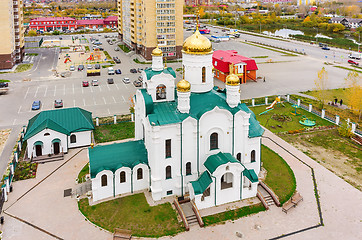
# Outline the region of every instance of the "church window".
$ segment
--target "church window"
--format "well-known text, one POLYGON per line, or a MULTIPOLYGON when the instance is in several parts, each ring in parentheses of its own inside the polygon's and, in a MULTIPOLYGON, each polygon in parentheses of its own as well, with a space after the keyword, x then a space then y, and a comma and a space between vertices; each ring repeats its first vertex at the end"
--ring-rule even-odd
POLYGON ((49 133, 45 133, 44 136, 49 136, 51 134, 49 133))
POLYGON ((101 177, 101 185, 102 187, 107 186, 107 175, 105 174, 104 173, 101 177))
POLYGON ((143 172, 142 168, 138 168, 137 171, 137 180, 139 180, 143 179, 143 172))
POLYGON ((171 166, 167 166, 166 169, 166 179, 171 179, 172 175, 171 177, 171 166))
POLYGON ((166 158, 170 158, 171 156, 171 139, 167 139, 165 142, 165 156, 166 158))
POLYGON ((256 154, 255 150, 252 150, 251 153, 251 162, 255 162, 256 160, 256 154))
POLYGON ((73 133, 70 137, 70 143, 76 143, 76 135, 74 134, 73 133))
POLYGON ((221 178, 221 190, 229 188, 232 188, 233 186, 233 174, 229 172, 227 173, 225 173, 221 178))
POLYGON ((172 189, 171 191, 170 189, 168 192, 167 190, 167 195, 172 195, 173 193, 172 189))
POLYGON ((166 99, 166 86, 162 84, 161 84, 157 86, 156 89, 156 100, 161 100, 166 99))
POLYGON ((120 183, 122 183, 126 182, 126 175, 125 171, 121 171, 123 172, 120 172, 120 183))
POLYGON ((212 133, 210 136, 210 150, 217 149, 218 149, 218 133, 212 133))
POLYGON ((189 163, 186 163, 186 175, 191 175, 191 162, 187 162, 189 163))
POLYGON ((202 69, 202 83, 205 83, 206 81, 206 69, 204 66, 202 69))
POLYGON ((238 153, 236 159, 237 157, 237 160, 241 162, 241 153, 238 153))

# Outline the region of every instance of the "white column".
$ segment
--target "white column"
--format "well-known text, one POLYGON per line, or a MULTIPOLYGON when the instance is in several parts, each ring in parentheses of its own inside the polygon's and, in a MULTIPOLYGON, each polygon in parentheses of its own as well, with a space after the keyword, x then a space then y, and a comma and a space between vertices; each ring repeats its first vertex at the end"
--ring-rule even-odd
POLYGON ((350 123, 350 119, 348 117, 347 122, 348 126, 350 123))
POLYGON ((265 105, 268 105, 268 97, 265 97, 265 105))
POLYGON ((18 162, 18 157, 19 155, 17 151, 15 151, 14 154, 16 162, 18 162))
POLYGON ((114 117, 114 124, 117 124, 117 118, 115 114, 114 117))
POLYGON ((309 104, 309 110, 307 111, 312 112, 312 104, 309 104))
POLYGON ((177 91, 178 100, 177 105, 178 110, 182 113, 189 113, 190 107, 190 91, 186 92, 183 92, 177 91))
POLYGON ((351 132, 352 131, 354 134, 356 130, 356 123, 352 122, 351 132))
POLYGON ((336 125, 339 125, 340 119, 339 115, 336 115, 336 125))
POLYGON ((10 191, 10 186, 9 177, 5 177, 4 182, 6 186, 6 192, 9 193, 10 191))
POLYGON ((6 188, 6 185, 4 184, 1 189, 2 193, 3 191, 4 196, 4 200, 7 201, 8 200, 6 188))
POLYGON ((325 118, 325 109, 322 109, 322 111, 321 118, 325 118))
POLYGON ((100 118, 96 117, 96 126, 99 126, 99 119, 100 118))
POLYGON ((22 146, 21 141, 18 141, 18 142, 19 149, 20 151, 22 146))
POLYGON ((300 99, 297 99, 297 105, 300 106, 300 99))
POLYGON ((256 99, 252 98, 252 106, 255 106, 255 100, 256 99))
POLYGON ((287 98, 288 103, 290 100, 290 95, 288 93, 287 98))
POLYGON ((12 162, 9 164, 10 169, 10 173, 13 174, 14 174, 14 166, 12 162))

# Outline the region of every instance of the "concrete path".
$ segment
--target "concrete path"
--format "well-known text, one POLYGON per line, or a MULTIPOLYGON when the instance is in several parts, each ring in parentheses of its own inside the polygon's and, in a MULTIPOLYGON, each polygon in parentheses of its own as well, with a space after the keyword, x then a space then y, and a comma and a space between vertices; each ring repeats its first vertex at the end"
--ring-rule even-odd
POLYGON ((20 133, 22 126, 20 125, 15 125, 17 126, 5 127, 2 129, 11 129, 11 133, 6 142, 3 150, 1 154, 0 155, 0 172, 1 176, 4 174, 10 160, 10 157, 13 151, 14 147, 17 142, 18 137, 20 133))

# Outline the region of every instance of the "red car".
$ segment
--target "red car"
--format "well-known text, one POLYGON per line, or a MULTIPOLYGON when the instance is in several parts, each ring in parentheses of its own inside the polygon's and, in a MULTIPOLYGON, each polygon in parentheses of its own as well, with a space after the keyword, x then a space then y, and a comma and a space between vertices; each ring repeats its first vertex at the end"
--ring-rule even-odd
POLYGON ((360 64, 357 62, 352 60, 348 60, 348 63, 354 65, 358 66, 360 64))
POLYGON ((82 81, 82 86, 84 87, 88 87, 89 86, 89 82, 87 81, 82 81))

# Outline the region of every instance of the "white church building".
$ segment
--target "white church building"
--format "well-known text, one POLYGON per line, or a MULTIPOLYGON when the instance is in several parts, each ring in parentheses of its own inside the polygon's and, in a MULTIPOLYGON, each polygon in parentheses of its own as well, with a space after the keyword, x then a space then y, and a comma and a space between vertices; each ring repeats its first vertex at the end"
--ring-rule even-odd
POLYGON ((146 189, 150 191, 154 200, 159 200, 167 196, 189 196, 195 203, 198 208, 202 209, 256 196, 257 192, 258 176, 261 167, 260 154, 261 136, 264 132, 252 111, 248 109, 246 105, 240 103, 240 85, 239 78, 233 74, 229 75, 226 80, 226 89, 222 90, 214 87, 212 56, 212 46, 209 40, 197 31, 185 40, 182 51, 183 79, 178 81, 175 86, 176 75, 172 68, 165 68, 163 62, 163 53, 158 47, 152 51, 152 68, 146 70, 142 73, 143 79, 143 88, 138 90, 134 98, 135 106, 135 141, 93 147, 89 149, 90 171, 92 183, 93 201, 97 201, 118 195, 146 189))

